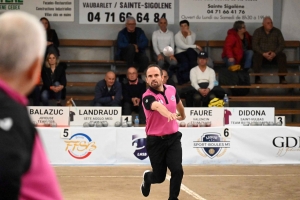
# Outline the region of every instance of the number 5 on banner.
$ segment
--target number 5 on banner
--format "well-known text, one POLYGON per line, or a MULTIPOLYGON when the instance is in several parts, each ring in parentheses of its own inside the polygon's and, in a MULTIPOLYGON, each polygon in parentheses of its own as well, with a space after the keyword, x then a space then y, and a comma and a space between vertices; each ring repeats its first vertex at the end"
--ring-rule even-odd
POLYGON ((229 128, 225 128, 223 134, 224 138, 231 138, 231 132, 230 134, 229 128))
POLYGON ((71 132, 69 128, 64 128, 63 130, 62 128, 61 134, 61 138, 64 139, 69 139, 71 136, 71 132))

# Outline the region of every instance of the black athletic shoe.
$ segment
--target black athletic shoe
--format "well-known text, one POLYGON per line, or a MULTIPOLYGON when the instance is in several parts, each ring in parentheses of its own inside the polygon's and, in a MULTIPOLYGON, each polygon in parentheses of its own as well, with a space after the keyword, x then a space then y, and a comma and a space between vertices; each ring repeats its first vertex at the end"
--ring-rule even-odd
POLYGON ((151 184, 146 183, 145 180, 145 174, 149 172, 150 172, 150 170, 146 170, 143 175, 143 181, 141 185, 141 192, 145 198, 146 197, 148 196, 150 192, 151 184))

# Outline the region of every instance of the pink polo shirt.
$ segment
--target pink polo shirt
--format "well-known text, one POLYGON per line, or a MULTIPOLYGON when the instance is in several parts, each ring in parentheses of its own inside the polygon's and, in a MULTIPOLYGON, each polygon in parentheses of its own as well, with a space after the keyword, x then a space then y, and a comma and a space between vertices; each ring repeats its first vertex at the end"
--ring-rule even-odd
MULTIPOLYGON (((52 167, 42 146, 41 139, 37 133, 33 132, 34 141, 32 149, 30 168, 20 177, 18 177, 20 180, 20 185, 14 185, 15 188, 20 186, 19 190, 18 199, 21 200, 34 200, 32 199, 41 200, 59 200, 63 199, 55 173, 52 167)), ((7 85, 4 81, 0 79, 0 90, 7 94, 10 99, 26 107, 28 100, 23 96, 15 91, 7 85)), ((15 159, 23 160, 27 158, 21 157, 16 157, 15 159)), ((0 162, 5 163, 5 159, 0 162)), ((28 126, 33 126, 32 124, 28 124, 28 126)), ((14 131, 14 127, 10 130, 14 131)), ((14 139, 12 137, 12 142, 14 139)), ((20 156, 24 154, 20 154, 20 156)))
POLYGON ((151 106, 153 102, 157 101, 164 105, 170 112, 175 113, 176 113, 176 108, 177 104, 180 100, 179 96, 177 94, 176 90, 173 86, 169 85, 164 85, 164 92, 161 92, 154 89, 150 87, 143 95, 143 106, 146 118, 146 134, 148 135, 155 136, 159 136, 172 134, 178 131, 178 124, 176 120, 173 120, 168 122, 168 119, 160 114, 158 111, 155 111, 151 110, 151 106))

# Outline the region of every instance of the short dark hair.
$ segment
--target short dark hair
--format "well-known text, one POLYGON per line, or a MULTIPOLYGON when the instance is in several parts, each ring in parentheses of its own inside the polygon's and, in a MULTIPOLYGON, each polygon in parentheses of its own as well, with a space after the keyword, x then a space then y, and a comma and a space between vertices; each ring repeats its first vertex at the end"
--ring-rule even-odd
POLYGON ((235 21, 233 26, 233 30, 234 29, 237 31, 241 29, 242 29, 242 25, 246 24, 243 22, 245 21, 238 20, 240 21, 235 21))
POLYGON ((189 27, 189 21, 187 20, 183 20, 179 22, 180 27, 181 25, 182 24, 186 23, 189 27))
POLYGON ((147 78, 147 72, 149 68, 155 67, 159 69, 161 76, 163 75, 162 68, 160 67, 156 64, 150 64, 145 71, 145 74, 147 78))

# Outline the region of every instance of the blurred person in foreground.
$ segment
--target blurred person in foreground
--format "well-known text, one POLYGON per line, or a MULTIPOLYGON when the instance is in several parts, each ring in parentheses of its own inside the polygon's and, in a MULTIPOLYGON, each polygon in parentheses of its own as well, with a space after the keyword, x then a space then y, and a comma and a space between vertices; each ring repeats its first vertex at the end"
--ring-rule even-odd
POLYGON ((0 118, 0 158, 1 162, 0 167, 0 199, 7 199, 11 200, 18 199, 39 199, 48 200, 53 199, 58 200, 62 199, 61 193, 58 184, 54 171, 50 165, 38 134, 28 115, 26 94, 27 96, 35 86, 41 72, 41 65, 43 60, 46 42, 46 38, 44 30, 38 19, 31 15, 20 11, 4 12, 0 17, 0 118), (26 34, 26 38, 22 37, 26 34))

